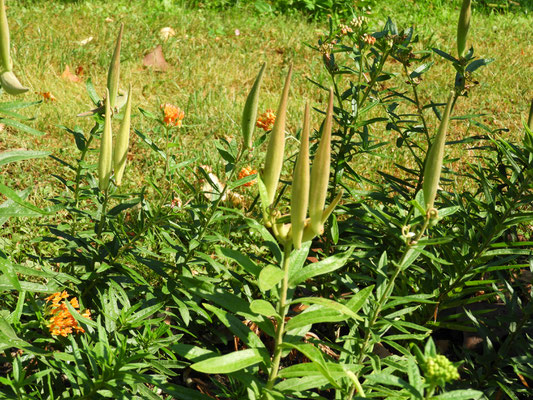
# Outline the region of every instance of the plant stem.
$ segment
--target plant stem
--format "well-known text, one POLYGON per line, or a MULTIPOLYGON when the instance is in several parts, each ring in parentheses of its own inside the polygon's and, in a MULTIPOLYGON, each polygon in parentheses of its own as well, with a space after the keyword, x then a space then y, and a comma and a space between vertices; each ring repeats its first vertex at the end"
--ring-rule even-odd
POLYGON ((102 206, 101 217, 98 225, 97 232, 97 238, 100 240, 103 229, 105 222, 106 215, 108 202, 109 198, 109 188, 106 188, 104 192, 104 200, 102 206))
MULTIPOLYGON (((426 216, 423 226, 413 240, 407 244, 406 248, 392 276, 389 280, 385 289, 380 297, 376 307, 374 311, 364 338, 356 364, 361 364, 363 361, 367 353, 372 329, 376 322, 386 301, 390 295, 396 279, 401 271, 403 270, 402 265, 410 254, 413 248, 418 242, 418 241, 423 235, 429 224, 430 220, 429 216, 426 216)), ((350 400, 354 397, 355 385, 351 385, 347 399, 350 400)), ((354 376, 359 377, 359 371, 354 376)))
MULTIPOLYGON (((274 355, 270 372, 266 387, 267 391, 273 387, 278 375, 282 352, 281 346, 283 342, 283 338, 285 326, 285 318, 288 311, 288 305, 287 298, 289 275, 289 264, 292 247, 291 241, 289 240, 284 245, 284 251, 282 269, 284 274, 279 295, 280 299, 278 305, 278 310, 279 318, 275 334, 274 355)), ((262 398, 264 400, 267 398, 265 393, 262 398)))

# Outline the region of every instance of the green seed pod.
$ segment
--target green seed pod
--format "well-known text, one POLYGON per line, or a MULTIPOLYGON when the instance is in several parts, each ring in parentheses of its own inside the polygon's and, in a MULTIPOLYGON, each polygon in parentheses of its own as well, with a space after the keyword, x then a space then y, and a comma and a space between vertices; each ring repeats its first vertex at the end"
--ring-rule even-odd
POLYGON ((291 220, 293 245, 295 249, 301 248, 302 239, 308 207, 309 199, 310 178, 309 159, 309 141, 310 119, 310 110, 308 102, 305 106, 303 128, 300 143, 300 150, 296 164, 294 169, 291 196, 291 220))
POLYGON ((529 110, 529 117, 527 120, 527 125, 532 132, 533 130, 533 98, 531 101, 531 107, 529 110))
POLYGON ((119 85, 120 69, 120 59, 121 43, 124 24, 122 23, 120 27, 119 32, 117 39, 115 48, 110 65, 108 73, 107 87, 109 92, 111 102, 110 103, 111 109, 115 108, 119 85))
POLYGON ((4 0, 0 0, 0 55, 2 66, 3 72, 12 70, 12 61, 10 55, 10 35, 5 7, 5 3, 4 0))
POLYGON ((105 113, 105 118, 104 129, 101 138, 101 142, 98 167, 99 188, 104 191, 108 189, 112 168, 112 138, 111 115, 109 92, 106 88, 105 113))
POLYGON ((264 62, 248 95, 243 112, 241 126, 242 126, 243 138, 245 148, 250 149, 252 148, 253 140, 253 134, 255 127, 257 116, 258 103, 259 95, 259 91, 263 75, 266 65, 264 62))
POLYGON ((130 83, 129 87, 128 96, 125 113, 118 132, 113 153, 113 159, 115 178, 115 185, 120 186, 126 165, 129 141, 130 134, 132 91, 132 87, 130 83))
POLYGON ((457 48, 459 57, 464 57, 466 50, 466 45, 467 37, 470 25, 471 17, 471 0, 463 0, 458 24, 457 35, 457 48))
POLYGON ((311 228, 317 235, 321 233, 322 217, 326 199, 329 181, 331 150, 331 136, 333 113, 333 90, 330 88, 328 108, 325 121, 322 128, 322 133, 321 140, 312 164, 311 172, 309 210, 310 222, 311 228))
POLYGON ((28 88, 22 86, 22 85, 12 71, 4 71, 0 76, 0 83, 5 92, 12 95, 16 95, 21 94, 29 90, 28 88))
POLYGON ((426 163, 424 172, 423 187, 424 199, 427 211, 433 208, 434 202, 436 195, 440 177, 443 161, 446 135, 452 107, 454 97, 454 93, 451 92, 448 99, 445 110, 440 123, 437 134, 426 156, 426 163))
POLYGON ((281 99, 278 108, 274 125, 270 134, 270 138, 265 161, 265 166, 261 176, 266 188, 268 203, 264 207, 270 207, 274 201, 276 192, 283 163, 285 143, 285 128, 287 101, 289 92, 290 83, 292 72, 292 64, 290 64, 281 99))

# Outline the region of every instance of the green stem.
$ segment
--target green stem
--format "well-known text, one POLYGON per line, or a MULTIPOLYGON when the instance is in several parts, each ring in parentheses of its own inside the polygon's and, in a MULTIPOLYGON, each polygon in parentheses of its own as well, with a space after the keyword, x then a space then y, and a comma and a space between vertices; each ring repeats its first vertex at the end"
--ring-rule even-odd
MULTIPOLYGON (((221 202, 228 190, 228 184, 226 184, 212 207, 210 212, 209 217, 204 220, 200 228, 200 232, 195 239, 200 243, 207 231, 208 226, 210 225, 215 214, 221 202)), ((231 182, 236 173, 238 169, 238 166, 246 150, 240 149, 238 154, 235 160, 235 164, 228 179, 228 182, 231 182)), ((189 262, 193 254, 194 250, 188 250, 187 254, 183 263, 184 266, 189 262)))
MULTIPOLYGON (((404 252, 391 278, 390 278, 384 291, 380 297, 376 307, 374 311, 364 338, 356 364, 361 364, 366 356, 370 340, 372 329, 376 322, 386 301, 389 297, 397 277, 402 270, 402 266, 409 255, 413 247, 417 244, 419 239, 421 238, 428 226, 430 221, 429 216, 426 216, 423 226, 413 240, 408 243, 404 252)), ((352 399, 355 389, 355 385, 352 385, 349 391, 348 400, 352 399)), ((354 374, 358 377, 359 373, 354 374)))
POLYGON ((103 229, 105 222, 106 215, 107 211, 107 207, 109 198, 109 188, 106 188, 104 192, 104 200, 102 206, 101 217, 98 225, 97 232, 97 238, 100 239, 103 229))
MULTIPOLYGON (((266 387, 267 390, 272 389, 277 378, 281 359, 283 338, 285 327, 285 318, 287 314, 289 302, 287 301, 287 297, 289 277, 289 264, 292 247, 291 241, 287 241, 284 245, 284 252, 282 268, 284 274, 280 291, 280 299, 278 305, 278 310, 279 318, 275 334, 274 355, 270 372, 266 387)), ((262 398, 264 400, 267 398, 265 393, 262 398)))

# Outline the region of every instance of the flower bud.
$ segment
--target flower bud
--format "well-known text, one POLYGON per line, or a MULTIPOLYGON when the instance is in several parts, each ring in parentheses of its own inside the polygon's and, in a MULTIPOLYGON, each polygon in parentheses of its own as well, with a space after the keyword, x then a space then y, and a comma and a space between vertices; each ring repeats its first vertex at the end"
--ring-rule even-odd
POLYGON ((426 207, 426 211, 432 209, 436 195, 442 167, 444 155, 445 140, 453 102, 455 93, 451 92, 448 99, 445 110, 440 123, 436 137, 427 154, 424 172, 423 187, 424 199, 426 207))
POLYGON ((108 73, 107 87, 109 92, 110 100, 110 106, 112 110, 116 104, 116 100, 118 93, 119 84, 120 68, 120 55, 122 35, 124 24, 122 23, 120 27, 119 32, 117 39, 115 48, 110 65, 108 73))
POLYGON ((118 187, 120 185, 125 168, 127 157, 130 133, 132 87, 130 83, 129 87, 128 96, 125 113, 119 129, 113 153, 113 160, 115 176, 115 183, 118 187))
POLYGON ((101 138, 101 142, 98 167, 99 188, 104 191, 108 188, 110 178, 112 169, 112 138, 111 115, 109 92, 106 88, 105 111, 105 118, 104 129, 101 138))
POLYGON ((457 35, 457 48, 459 57, 464 57, 466 50, 466 42, 471 20, 471 0, 463 0, 458 24, 457 35))
POLYGON ((265 167, 262 173, 262 177, 266 190, 268 203, 265 207, 271 206, 274 201, 276 192, 283 163, 285 143, 285 128, 287 101, 289 92, 290 82, 292 71, 292 64, 291 64, 287 75, 281 99, 278 108, 274 125, 270 135, 270 139, 266 155, 265 167))
POLYGON ((322 217, 326 199, 329 181, 331 150, 331 136, 333 113, 333 90, 330 88, 329 97, 329 102, 325 121, 322 128, 322 134, 319 146, 315 155, 312 166, 311 173, 309 204, 309 212, 311 228, 317 235, 321 233, 322 217))
POLYGON ((256 122, 259 96, 259 91, 263 75, 266 65, 264 62, 248 95, 243 112, 241 126, 242 126, 243 138, 245 148, 250 149, 252 148, 253 140, 253 134, 256 122))
POLYGON ((12 71, 12 61, 10 55, 10 35, 5 7, 5 3, 4 0, 0 0, 0 60, 2 64, 2 72, 8 71, 12 71))
POLYGON ((310 119, 310 111, 308 102, 305 107, 303 126, 300 143, 300 150, 296 164, 294 169, 291 196, 291 215, 292 237, 294 248, 298 250, 301 246, 303 233, 306 219, 309 200, 310 177, 309 160, 309 141, 310 119))

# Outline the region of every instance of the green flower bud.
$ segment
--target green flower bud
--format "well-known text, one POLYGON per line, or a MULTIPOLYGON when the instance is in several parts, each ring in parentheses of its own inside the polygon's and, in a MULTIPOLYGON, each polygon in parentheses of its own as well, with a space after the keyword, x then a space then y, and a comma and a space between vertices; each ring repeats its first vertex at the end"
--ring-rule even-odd
POLYGON ((257 116, 258 103, 259 95, 259 91, 263 75, 266 65, 264 62, 248 95, 243 112, 241 126, 242 126, 243 138, 245 148, 250 149, 252 148, 253 140, 253 134, 255 127, 257 116))
POLYGON ((108 189, 112 168, 112 138, 111 115, 109 92, 106 88, 105 111, 105 118, 104 129, 101 138, 101 142, 98 167, 99 188, 104 191, 108 189))
POLYGON ((290 82, 292 71, 292 65, 291 63, 286 79, 282 95, 276 115, 276 120, 272 129, 266 155, 265 167, 261 175, 266 189, 268 203, 263 206, 270 207, 274 201, 276 192, 283 163, 285 143, 285 128, 287 101, 289 92, 290 82))
POLYGON ((459 374, 456 367, 443 355, 437 355, 434 357, 429 358, 426 362, 426 377, 429 381, 438 382, 442 385, 447 382, 459 379, 459 374))
POLYGON ((426 211, 432 209, 436 195, 440 177, 444 155, 445 140, 453 102, 454 96, 453 92, 451 92, 447 102, 446 107, 439 126, 437 134, 426 156, 426 163, 424 172, 423 187, 424 198, 426 207, 426 211))
POLYGON ((322 134, 319 146, 313 161, 311 172, 309 210, 310 222, 311 228, 317 235, 321 233, 322 227, 322 218, 328 189, 330 170, 331 136, 333 113, 333 90, 330 88, 329 98, 329 102, 325 121, 322 128, 322 134))
POLYGON ((2 66, 3 72, 12 70, 12 61, 10 55, 10 35, 5 7, 5 3, 4 0, 0 0, 0 55, 2 66))
POLYGON ((310 119, 310 111, 308 102, 305 107, 303 126, 300 143, 300 150, 293 174, 293 179, 291 195, 291 220, 293 247, 298 250, 301 246, 307 213, 309 199, 310 181, 309 156, 309 141, 310 119))
POLYGON ((115 48, 110 65, 108 73, 107 88, 109 92, 110 100, 110 106, 112 110, 116 105, 116 100, 118 93, 119 84, 120 68, 120 57, 121 43, 124 24, 122 23, 120 27, 119 32, 117 39, 115 48))
POLYGON ((466 45, 467 37, 470 25, 471 17, 471 0, 463 0, 458 24, 457 35, 457 48, 459 57, 463 57, 466 52, 466 45))
POLYGON ((131 116, 131 109, 132 87, 130 83, 129 87, 128 96, 125 113, 119 129, 113 153, 113 160, 115 176, 115 185, 120 186, 126 164, 130 134, 131 116))

